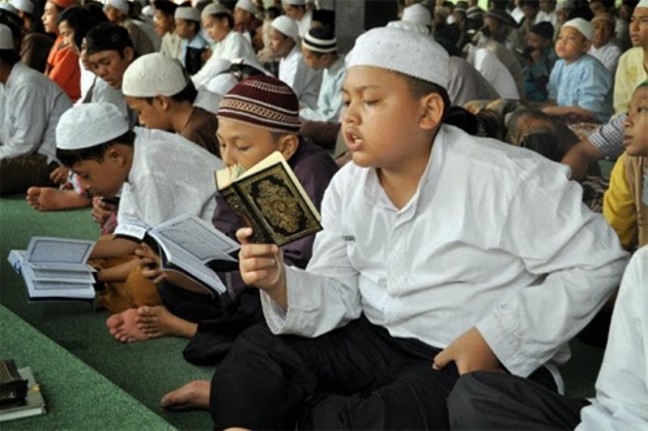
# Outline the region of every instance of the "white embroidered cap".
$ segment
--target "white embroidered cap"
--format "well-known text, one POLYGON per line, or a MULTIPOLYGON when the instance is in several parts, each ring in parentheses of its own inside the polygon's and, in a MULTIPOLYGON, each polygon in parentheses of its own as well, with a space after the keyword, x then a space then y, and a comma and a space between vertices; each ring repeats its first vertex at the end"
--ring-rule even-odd
POLYGON ((648 8, 648 0, 642 0, 637 4, 636 8, 648 8))
POLYGON ((201 14, 199 10, 195 8, 191 7, 179 7, 175 10, 174 17, 176 19, 180 19, 190 21, 200 22, 201 18, 201 14))
POLYGON ((387 27, 390 27, 402 29, 414 32, 425 35, 429 35, 430 29, 426 26, 415 23, 414 22, 397 20, 398 21, 391 21, 387 23, 387 27))
POLYGON ((127 15, 128 15, 129 11, 129 6, 127 1, 125 0, 107 0, 104 7, 104 11, 109 6, 110 6, 118 10, 127 15))
POLYGON ((209 91, 221 97, 228 93, 232 88, 237 85, 239 81, 230 73, 222 73, 217 75, 210 80, 205 87, 209 91))
POLYGON ((306 1, 304 0, 282 0, 282 4, 284 4, 296 6, 301 6, 306 4, 306 1))
POLYGON ((346 65, 347 69, 357 66, 372 66, 398 72, 436 84, 447 89, 448 78, 448 65, 449 57, 446 51, 430 37, 407 30, 391 27, 379 27, 368 31, 358 37, 352 50, 346 57, 346 65))
POLYGON ((159 95, 169 97, 177 94, 186 88, 188 82, 182 64, 176 60, 159 53, 152 53, 140 57, 131 63, 124 73, 122 84, 122 92, 125 96, 145 98, 146 97, 154 97, 159 95))
POLYGON ((575 29, 581 33, 588 41, 591 41, 594 35, 594 28, 592 23, 582 18, 575 18, 565 22, 562 26, 562 28, 566 27, 570 27, 575 29))
POLYGON ((401 20, 403 21, 410 22, 425 26, 430 26, 432 18, 431 12, 429 8, 419 3, 415 3, 403 9, 401 20))
POLYGON ((64 150, 74 150, 88 148, 108 142, 124 134, 129 130, 129 126, 121 111, 113 103, 84 103, 68 109, 60 118, 56 130, 56 140, 57 148, 64 150))
POLYGON ((217 14, 223 14, 223 13, 231 15, 231 11, 219 3, 211 3, 208 5, 202 10, 201 17, 205 18, 204 17, 217 14))
POLYGON ((272 21, 271 26, 281 33, 293 39, 298 43, 299 41, 299 32, 297 22, 285 15, 281 15, 272 21))
POLYGON ((9 50, 14 51, 15 49, 12 33, 9 27, 3 24, 0 24, 0 50, 9 50))
POLYGON ((236 4, 235 5, 235 9, 238 8, 245 10, 253 14, 257 13, 257 10, 251 0, 238 0, 236 4))
POLYGON ((11 4, 18 10, 22 11, 29 14, 33 14, 34 8, 34 4, 29 0, 11 0, 11 4))

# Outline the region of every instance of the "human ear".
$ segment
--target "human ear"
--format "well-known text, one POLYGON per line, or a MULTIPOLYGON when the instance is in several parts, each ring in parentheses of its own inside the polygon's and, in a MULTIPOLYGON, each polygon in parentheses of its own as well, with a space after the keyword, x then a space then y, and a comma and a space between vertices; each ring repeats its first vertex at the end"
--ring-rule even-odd
POLYGON ((419 123, 419 125, 422 129, 429 130, 436 128, 441 123, 445 107, 445 103, 441 95, 437 93, 430 93, 422 98, 421 101, 422 114, 419 123))
POLYGON ((169 100, 167 97, 161 96, 156 96, 153 101, 155 105, 155 102, 163 111, 167 111, 169 108, 169 100))
POLYGON ((134 59, 134 52, 133 48, 129 47, 126 47, 123 51, 124 58, 129 62, 132 62, 134 59))
POLYGON ((115 164, 118 166, 122 166, 125 164, 126 158, 122 151, 117 147, 117 146, 113 145, 105 150, 104 157, 104 161, 115 164))
POLYGON ((286 160, 289 160, 297 150, 299 146, 299 137, 295 134, 285 134, 279 138, 279 142, 278 148, 286 160))

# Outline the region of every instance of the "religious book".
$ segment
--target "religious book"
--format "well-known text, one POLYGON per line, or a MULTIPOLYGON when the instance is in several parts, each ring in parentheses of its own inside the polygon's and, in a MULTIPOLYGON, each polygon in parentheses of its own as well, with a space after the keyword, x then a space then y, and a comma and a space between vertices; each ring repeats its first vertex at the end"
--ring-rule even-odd
POLYGON ((246 171, 236 165, 217 171, 215 177, 217 188, 221 196, 244 225, 251 227, 253 231, 251 242, 257 243, 274 244, 282 246, 322 230, 320 214, 280 151, 273 153, 246 171))
POLYGON ((92 301, 95 297, 93 269, 86 263, 95 245, 95 241, 45 237, 32 237, 26 250, 11 250, 8 257, 9 262, 17 273, 21 274, 26 284, 29 300, 85 300, 92 301))
POLYGON ((0 404, 0 422, 2 422, 41 415, 46 413, 45 402, 41 392, 40 387, 35 380, 33 372, 29 367, 17 369, 20 375, 27 383, 27 392, 25 398, 18 400, 0 404))
POLYGON ((179 287, 199 293, 205 293, 215 296, 226 292, 226 287, 212 267, 220 271, 230 271, 238 269, 238 262, 235 256, 239 249, 239 244, 215 228, 212 224, 201 219, 193 214, 186 214, 167 221, 155 227, 151 227, 141 223, 130 221, 121 221, 115 232, 115 237, 122 237, 147 244, 160 256, 160 265, 168 280, 179 287))

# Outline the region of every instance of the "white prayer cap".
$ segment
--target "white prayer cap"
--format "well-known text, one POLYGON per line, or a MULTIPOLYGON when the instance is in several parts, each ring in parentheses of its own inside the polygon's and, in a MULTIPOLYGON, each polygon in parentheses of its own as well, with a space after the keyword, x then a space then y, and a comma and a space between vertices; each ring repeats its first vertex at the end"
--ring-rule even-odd
POLYGON ((113 103, 84 103, 68 109, 60 118, 56 130, 56 143, 58 149, 67 150, 77 150, 91 147, 106 143, 124 134, 129 130, 129 126, 121 111, 113 103))
POLYGON ((25 13, 32 14, 34 10, 34 4, 29 0, 11 0, 11 4, 18 10, 25 12, 25 13))
POLYGON ((11 3, 4 2, 0 2, 0 10, 4 10, 12 13, 17 14, 18 11, 17 10, 11 3))
POLYGON ((447 88, 448 78, 448 66, 449 56, 443 48, 429 37, 411 31, 390 27, 379 27, 368 31, 358 37, 352 50, 346 57, 346 65, 347 69, 357 66, 371 66, 385 69, 405 74, 447 88))
POLYGON ((594 35, 594 29, 592 23, 582 18, 575 18, 565 22, 562 26, 562 28, 567 27, 571 27, 575 29, 581 33, 588 41, 591 41, 594 35))
POLYGON ((192 7, 188 7, 179 7, 175 10, 174 19, 180 19, 190 21, 200 22, 201 14, 199 10, 192 7))
POLYGON ((148 5, 142 8, 142 14, 150 18, 153 18, 156 10, 154 6, 152 5, 148 5))
POLYGON ((430 26, 432 18, 431 13, 429 8, 419 3, 415 3, 403 9, 402 17, 401 20, 418 24, 426 26, 430 26))
POLYGON ((9 50, 14 51, 15 49, 12 33, 9 27, 3 24, 0 24, 0 50, 9 50))
POLYGON ((648 8, 648 0, 642 0, 637 4, 636 8, 648 8))
POLYGON ((299 40, 299 32, 297 22, 285 15, 280 15, 272 21, 271 26, 284 35, 289 37, 298 42, 299 40))
POLYGON ((297 6, 301 6, 306 4, 306 1, 304 0, 282 0, 282 4, 297 6))
POLYGON ((575 8, 575 3, 571 0, 565 0, 557 2, 556 11, 565 9, 574 10, 575 8))
POLYGON ((388 22, 387 27, 399 28, 402 29, 418 33, 425 35, 429 35, 430 29, 426 26, 415 23, 413 22, 396 20, 398 21, 392 21, 388 22))
POLYGON ((217 75, 208 82, 205 88, 212 93, 222 97, 230 91, 233 87, 237 85, 239 81, 230 73, 222 73, 217 75))
POLYGON ((124 73, 122 84, 122 93, 126 96, 143 98, 146 97, 154 97, 159 95, 169 97, 177 94, 186 88, 188 82, 182 64, 176 60, 159 53, 151 53, 140 57, 131 63, 124 73))
POLYGON ((129 6, 127 1, 125 0, 106 0, 104 8, 105 11, 106 7, 110 6, 118 10, 127 15, 128 15, 129 11, 129 6))
POLYGON ((231 16, 231 11, 221 4, 219 3, 211 3, 208 5, 202 10, 201 17, 204 17, 212 15, 221 14, 225 13, 226 14, 230 14, 231 16))
POLYGON ((247 11, 253 14, 257 13, 257 10, 251 0, 238 0, 236 4, 235 3, 235 8, 239 8, 247 11))

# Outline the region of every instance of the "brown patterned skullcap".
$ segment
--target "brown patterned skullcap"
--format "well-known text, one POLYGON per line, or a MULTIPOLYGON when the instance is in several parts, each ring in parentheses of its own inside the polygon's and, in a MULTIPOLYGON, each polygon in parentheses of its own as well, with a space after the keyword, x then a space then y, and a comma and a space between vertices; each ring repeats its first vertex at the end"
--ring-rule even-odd
POLYGON ((240 82, 226 94, 220 102, 217 117, 229 119, 249 124, 274 132, 284 132, 293 133, 298 132, 301 126, 299 115, 299 104, 296 95, 288 85, 274 77, 262 75, 255 75, 240 82))

